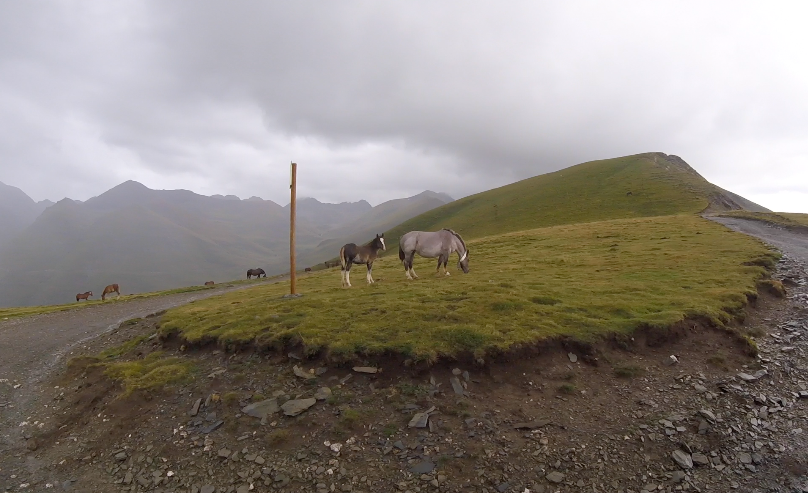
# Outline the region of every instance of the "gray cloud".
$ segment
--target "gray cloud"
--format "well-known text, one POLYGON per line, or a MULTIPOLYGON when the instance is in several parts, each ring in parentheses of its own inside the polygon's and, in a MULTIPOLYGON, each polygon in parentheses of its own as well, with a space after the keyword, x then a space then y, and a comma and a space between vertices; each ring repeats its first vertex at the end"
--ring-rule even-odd
POLYGON ((808 11, 800 4, 690 3, 624 3, 620 9, 601 3, 386 2, 324 3, 304 2, 151 2, 2 3, 0 12, 0 180, 18 186, 36 198, 88 198, 126 179, 137 179, 154 188, 187 188, 203 193, 255 195, 286 203, 289 160, 300 163, 300 193, 328 201, 367 199, 373 203, 430 189, 460 196, 588 160, 651 151, 679 154, 715 183, 776 209, 808 212, 808 110, 808 65, 802 52, 808 35, 799 23, 808 11))

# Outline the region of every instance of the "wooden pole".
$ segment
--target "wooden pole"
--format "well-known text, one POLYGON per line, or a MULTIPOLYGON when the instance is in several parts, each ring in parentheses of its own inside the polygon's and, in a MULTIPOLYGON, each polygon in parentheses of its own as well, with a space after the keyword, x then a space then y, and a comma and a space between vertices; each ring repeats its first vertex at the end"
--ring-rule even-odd
POLYGON ((295 228, 296 216, 296 175, 297 163, 291 163, 291 180, 290 187, 291 191, 290 214, 290 295, 297 295, 296 286, 296 256, 295 252, 296 248, 295 228))

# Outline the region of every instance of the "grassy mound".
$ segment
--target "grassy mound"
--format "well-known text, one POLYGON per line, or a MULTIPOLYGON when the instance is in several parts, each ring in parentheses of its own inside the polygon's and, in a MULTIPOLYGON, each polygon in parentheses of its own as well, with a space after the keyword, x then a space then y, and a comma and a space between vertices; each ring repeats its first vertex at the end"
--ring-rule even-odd
POLYGON ((401 235, 412 230, 432 231, 448 226, 469 239, 479 237, 550 226, 626 218, 648 217, 700 212, 709 206, 711 196, 718 190, 680 159, 660 153, 648 153, 584 163, 552 173, 541 175, 461 199, 430 211, 403 223, 385 234, 390 245, 395 245, 401 235))
MULTIPOLYGON (((489 236, 470 241, 471 274, 436 278, 432 261, 418 258, 415 267, 422 279, 407 282, 397 257, 385 257, 374 264, 375 285, 366 285, 362 268, 353 270, 354 288, 341 289, 338 269, 313 274, 298 280, 302 298, 290 300, 280 298, 289 290, 285 283, 229 293, 170 310, 165 314, 161 330, 165 334, 175 332, 191 343, 215 342, 223 346, 253 345, 279 348, 291 342, 300 342, 311 352, 326 350, 336 355, 377 354, 390 351, 421 359, 498 350, 564 335, 585 341, 616 333, 624 335, 644 326, 665 327, 689 317, 706 317, 718 324, 725 324, 744 307, 748 296, 756 291, 756 283, 777 258, 762 243, 691 214, 567 225, 489 236)), ((678 207, 700 208, 703 204, 697 199, 685 199, 678 207)))

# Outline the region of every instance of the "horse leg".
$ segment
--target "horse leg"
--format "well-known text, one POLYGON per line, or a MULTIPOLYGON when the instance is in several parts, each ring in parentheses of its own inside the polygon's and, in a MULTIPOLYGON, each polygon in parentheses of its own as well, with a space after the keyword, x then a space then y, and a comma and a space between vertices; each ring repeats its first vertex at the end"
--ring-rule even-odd
POLYGON ((347 263, 347 264, 342 272, 343 272, 343 287, 351 287, 350 279, 349 275, 350 273, 351 263, 347 263))
POLYGON ((444 260, 443 265, 444 271, 446 276, 450 276, 450 274, 447 268, 448 257, 447 255, 447 260, 444 260))
POLYGON ((413 276, 411 275, 412 269, 412 263, 413 259, 410 255, 405 255, 403 262, 406 278, 409 280, 413 280, 413 276))
POLYGON ((372 277, 372 263, 368 263, 367 266, 367 273, 366 277, 368 284, 370 284, 374 283, 374 281, 372 277))

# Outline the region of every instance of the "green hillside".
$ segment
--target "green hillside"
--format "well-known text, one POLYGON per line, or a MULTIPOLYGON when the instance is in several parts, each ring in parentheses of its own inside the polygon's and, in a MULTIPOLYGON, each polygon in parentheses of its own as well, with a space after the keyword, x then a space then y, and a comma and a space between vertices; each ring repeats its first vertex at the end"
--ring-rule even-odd
POLYGON ((460 199, 409 220, 387 232, 388 244, 394 245, 400 235, 411 230, 433 231, 447 226, 468 238, 473 238, 543 227, 615 219, 661 216, 686 213, 693 214, 701 212, 712 205, 720 210, 739 209, 745 208, 722 190, 708 182, 680 158, 659 153, 648 153, 617 158, 588 162, 460 199))

